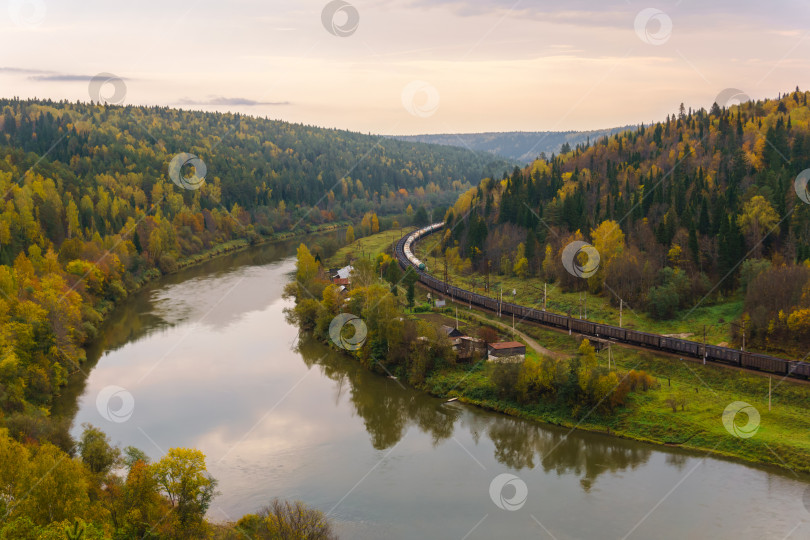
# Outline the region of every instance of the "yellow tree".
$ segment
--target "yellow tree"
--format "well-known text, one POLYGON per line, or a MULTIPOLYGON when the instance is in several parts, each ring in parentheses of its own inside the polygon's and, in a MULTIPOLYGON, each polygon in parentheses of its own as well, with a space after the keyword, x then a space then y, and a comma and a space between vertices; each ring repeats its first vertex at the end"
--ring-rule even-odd
POLYGON ((617 258, 621 256, 625 248, 625 236, 618 223, 612 220, 605 220, 596 228, 591 231, 592 244, 599 254, 600 260, 600 265, 598 271, 589 280, 589 285, 592 291, 596 291, 600 290, 610 270, 611 265, 617 258))
POLYGON ((67 234, 68 238, 72 238, 73 236, 81 233, 81 227, 80 225, 78 207, 71 197, 67 206, 67 213, 68 229, 67 234))
POLYGON ((587 394, 588 387, 593 371, 597 365, 597 358, 595 350, 588 339, 584 339, 581 344, 578 350, 578 355, 580 360, 579 381, 580 389, 587 394))
POLYGON ((371 213, 366 213, 361 221, 361 230, 364 235, 368 235, 371 231, 371 213))
POLYGON ((753 197, 743 205, 741 213, 737 219, 737 223, 746 237, 749 243, 755 250, 754 256, 758 256, 761 251, 761 242, 765 235, 769 234, 776 226, 779 221, 779 216, 770 203, 763 197, 758 195, 753 197))
POLYGON ((309 283, 316 277, 318 270, 318 263, 305 244, 301 243, 297 251, 297 267, 296 278, 298 282, 305 286, 309 283))
MULTIPOLYGON (((0 463, 2 463, 2 467, 0 467, 0 501, 14 501, 16 498, 25 493, 23 489, 24 480, 28 471, 29 453, 26 447, 10 438, 6 429, 0 429, 0 463)), ((2 509, 4 503, 0 502, 0 509, 2 509)))
POLYGON ((82 464, 70 457, 50 443, 44 443, 37 451, 30 463, 30 467, 25 477, 23 493, 27 494, 20 504, 20 513, 29 517, 37 524, 44 525, 56 521, 60 521, 83 515, 89 505, 88 484, 82 464))
POLYGON ((167 497, 176 511, 181 531, 194 536, 204 525, 203 517, 216 493, 217 481, 210 476, 205 465, 205 456, 200 450, 181 448, 172 448, 162 459, 151 466, 158 485, 167 497))
POLYGON ((355 235, 353 226, 350 225, 347 229, 345 238, 347 244, 352 244, 355 240, 355 235))

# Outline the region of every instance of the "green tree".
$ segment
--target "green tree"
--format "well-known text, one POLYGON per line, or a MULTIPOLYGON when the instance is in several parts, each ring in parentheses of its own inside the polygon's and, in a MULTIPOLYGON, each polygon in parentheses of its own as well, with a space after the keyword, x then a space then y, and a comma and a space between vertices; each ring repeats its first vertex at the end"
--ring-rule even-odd
POLYGON ((82 460, 94 474, 107 474, 120 460, 121 454, 119 449, 111 445, 109 438, 99 429, 88 423, 82 424, 83 430, 77 446, 82 460))
POLYGON ((403 278, 403 281, 406 287, 406 299, 409 307, 413 307, 415 300, 415 284, 418 280, 418 276, 414 270, 410 267, 408 267, 403 278))
POLYGON ((189 534, 198 534, 204 527, 203 519, 216 493, 217 481, 211 477, 206 468, 204 454, 198 450, 182 448, 172 448, 162 459, 150 466, 158 485, 168 498, 171 504, 176 510, 180 527, 183 532, 189 534))

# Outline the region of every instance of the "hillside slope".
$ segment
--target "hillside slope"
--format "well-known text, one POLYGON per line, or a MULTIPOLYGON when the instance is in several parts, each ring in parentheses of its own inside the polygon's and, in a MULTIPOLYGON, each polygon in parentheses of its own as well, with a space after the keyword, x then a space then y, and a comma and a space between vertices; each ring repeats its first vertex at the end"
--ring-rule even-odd
POLYGON ((747 103, 727 109, 713 106, 711 110, 683 110, 662 122, 584 144, 551 160, 538 160, 500 181, 488 179, 459 198, 448 217, 452 225, 443 242, 449 260, 458 267, 538 278, 557 282, 565 291, 585 288, 659 319, 686 318, 695 307, 741 293, 745 299, 745 314, 733 333, 745 323, 747 336, 761 347, 796 351, 810 343, 810 263, 802 263, 810 257, 810 209, 806 189, 795 190, 796 176, 810 166, 810 110, 807 93, 797 90, 775 99, 747 103), (586 253, 564 250, 574 240, 588 240, 599 254, 598 271, 588 266, 586 253))

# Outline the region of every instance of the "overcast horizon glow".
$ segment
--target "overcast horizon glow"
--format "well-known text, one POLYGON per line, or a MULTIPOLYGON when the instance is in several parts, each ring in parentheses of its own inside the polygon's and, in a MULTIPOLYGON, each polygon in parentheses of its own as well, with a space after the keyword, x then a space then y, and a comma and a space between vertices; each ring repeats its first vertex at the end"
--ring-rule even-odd
MULTIPOLYGON (((674 112, 682 101, 689 108, 709 107, 723 88, 736 87, 755 99, 775 97, 780 92, 810 87, 808 26, 810 5, 794 0, 766 4, 749 1, 719 0, 708 6, 694 2, 574 1, 567 2, 488 0, 467 3, 444 0, 390 0, 350 1, 360 21, 342 37, 331 34, 321 20, 327 1, 259 2, 254 0, 169 2, 151 0, 115 5, 97 0, 7 0, 0 16, 2 55, 0 75, 6 97, 89 100, 88 81, 99 73, 111 73, 126 80, 124 104, 164 106, 239 113, 333 128, 384 134, 590 130, 657 121, 674 112), (664 18, 653 18, 638 34, 638 14, 650 7, 661 11, 664 18)), ((349 23, 345 9, 332 19, 339 29, 349 23)))

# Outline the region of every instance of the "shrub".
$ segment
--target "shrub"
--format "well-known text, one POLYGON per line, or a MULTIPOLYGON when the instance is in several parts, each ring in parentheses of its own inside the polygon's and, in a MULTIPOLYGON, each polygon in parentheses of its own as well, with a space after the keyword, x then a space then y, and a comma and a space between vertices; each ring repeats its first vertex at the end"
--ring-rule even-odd
POLYGON ((493 363, 491 369, 490 379, 494 385, 499 397, 506 399, 515 399, 517 393, 518 381, 523 365, 518 363, 493 363))
POLYGON ((178 267, 176 259, 172 255, 164 254, 159 257, 158 263, 158 267, 162 273, 167 274, 177 271, 178 267))
POLYGON ((309 508, 303 503, 299 501, 291 502, 275 499, 257 515, 251 514, 244 516, 237 524, 238 529, 253 538, 259 539, 320 540, 337 540, 337 536, 332 530, 332 526, 323 513, 317 510, 309 508))

